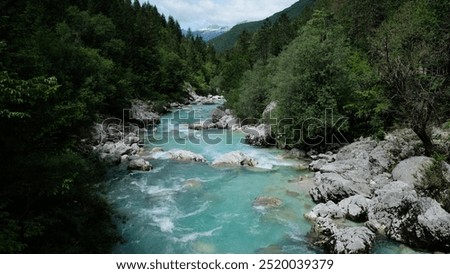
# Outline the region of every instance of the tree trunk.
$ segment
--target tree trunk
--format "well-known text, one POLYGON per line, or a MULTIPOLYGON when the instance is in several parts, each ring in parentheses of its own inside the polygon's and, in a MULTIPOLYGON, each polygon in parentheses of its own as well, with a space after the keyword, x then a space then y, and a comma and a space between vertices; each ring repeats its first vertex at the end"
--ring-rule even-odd
POLYGON ((426 126, 416 126, 418 127, 414 127, 413 130, 422 142, 425 149, 425 154, 430 157, 433 155, 434 149, 434 145, 431 137, 431 133, 427 128, 426 126))

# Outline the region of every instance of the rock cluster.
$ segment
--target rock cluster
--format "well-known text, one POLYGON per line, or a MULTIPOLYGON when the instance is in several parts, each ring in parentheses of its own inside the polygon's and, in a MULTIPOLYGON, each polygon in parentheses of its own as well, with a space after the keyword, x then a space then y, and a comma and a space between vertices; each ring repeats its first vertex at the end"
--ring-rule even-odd
MULTIPOLYGON (((313 231, 316 236, 316 243, 333 253, 352 253, 369 252, 373 245, 374 233, 384 233, 391 239, 417 247, 435 251, 450 252, 450 214, 444 210, 438 202, 428 197, 422 197, 416 192, 416 187, 422 185, 425 178, 425 170, 433 164, 434 160, 426 157, 413 157, 421 152, 416 151, 418 141, 410 137, 409 131, 388 135, 385 140, 379 142, 369 139, 362 139, 343 148, 335 155, 326 155, 315 156, 316 160, 310 165, 310 169, 316 171, 315 178, 315 187, 311 189, 310 194, 313 200, 319 204, 311 211, 304 216, 314 223, 313 231), (338 227, 333 220, 343 218, 362 223, 364 226, 354 228, 338 227), (354 241, 346 236, 349 232, 354 234, 354 241)), ((444 175, 447 164, 443 163, 444 175)))
POLYGON ((147 127, 160 123, 160 116, 152 110, 151 104, 140 100, 133 100, 129 115, 129 122, 125 122, 119 119, 107 119, 102 123, 95 124, 92 128, 92 138, 95 145, 93 149, 98 155, 99 159, 109 165, 117 165, 122 164, 126 165, 129 170, 148 171, 152 170, 152 165, 139 155, 143 152, 141 147, 143 143, 139 135, 140 130, 146 131, 147 127))
POLYGON ((196 154, 192 152, 184 150, 173 150, 169 152, 170 158, 174 160, 186 162, 199 162, 203 163, 207 161, 206 160, 202 155, 196 154))
POLYGON ((217 167, 241 166, 254 167, 259 163, 254 159, 250 157, 242 152, 238 151, 235 151, 221 156, 213 161, 212 166, 217 167))
POLYGON ((219 96, 217 95, 215 96, 211 95, 205 96, 207 97, 197 95, 195 92, 190 92, 191 102, 190 101, 191 104, 204 105, 210 105, 223 104, 225 100, 223 96, 219 96))
POLYGON ((217 107, 212 114, 212 118, 201 122, 189 125, 189 129, 197 130, 214 129, 231 129, 235 130, 240 128, 240 124, 239 119, 235 118, 230 110, 226 110, 224 111, 217 107))
MULTIPOLYGON (((126 165, 129 170, 149 171, 152 169, 152 165, 138 155, 142 152, 142 150, 139 144, 141 139, 134 133, 130 133, 121 140, 115 142, 109 141, 101 143, 94 147, 94 152, 98 154, 99 159, 107 164, 112 165, 118 165, 122 163, 126 165)), ((98 124, 94 128, 99 129, 101 128, 98 124)), ((111 140, 112 137, 109 137, 108 140, 111 140)))

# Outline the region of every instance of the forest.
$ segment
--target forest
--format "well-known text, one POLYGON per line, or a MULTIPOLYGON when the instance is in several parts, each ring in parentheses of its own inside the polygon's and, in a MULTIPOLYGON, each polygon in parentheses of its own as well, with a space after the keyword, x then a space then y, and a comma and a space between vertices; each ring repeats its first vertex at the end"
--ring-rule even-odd
MULTIPOLYGON (((443 0, 379 0, 317 0, 294 20, 283 14, 275 22, 267 21, 255 33, 243 32, 233 48, 220 54, 198 37, 184 36, 176 19, 160 14, 155 6, 128 0, 64 0, 58 1, 2 0, 0 4, 0 147, 3 156, 0 160, 0 253, 109 253, 120 238, 114 226, 114 211, 103 198, 101 182, 107 168, 92 155, 83 143, 89 136, 92 124, 105 116, 120 116, 132 99, 151 100, 157 112, 170 102, 182 101, 188 96, 187 87, 203 94, 218 92, 226 97, 228 106, 243 120, 253 123, 262 122, 262 112, 270 102, 277 102, 274 117, 280 122, 272 129, 278 145, 283 148, 307 148, 319 135, 331 136, 340 131, 349 141, 364 135, 380 138, 392 128, 405 127, 412 128, 422 142, 427 155, 450 155, 432 142, 431 129, 435 126, 449 126, 450 112, 450 2, 443 0), (332 111, 334 120, 345 119, 345 124, 335 123, 326 118, 327 110, 332 111), (311 117, 325 122, 317 125, 311 117)), ((324 138, 320 148, 331 141, 324 138)))
POLYGON ((121 117, 123 108, 130 108, 130 99, 151 99, 156 109, 162 109, 168 102, 181 101, 186 97, 185 87, 188 83, 200 93, 209 91, 208 83, 213 75, 216 64, 215 51, 199 38, 183 36, 179 25, 174 18, 162 16, 154 6, 124 0, 106 1, 91 0, 31 1, 0 1, 1 16, 0 21, 0 145, 3 156, 0 162, 1 175, 0 192, 0 253, 108 253, 113 245, 119 240, 112 217, 114 213, 102 197, 99 184, 102 180, 105 168, 81 141, 90 137, 91 126, 102 117, 121 117))
MULTIPOLYGON (((263 27, 255 33, 242 33, 233 49, 224 55, 220 71, 215 80, 226 91, 229 106, 234 109, 240 118, 253 122, 261 121, 264 109, 271 101, 278 104, 273 117, 278 122, 272 130, 279 147, 307 147, 311 144, 317 144, 317 138, 323 136, 336 136, 336 131, 349 141, 364 136, 382 138, 385 133, 395 127, 407 127, 413 129, 423 143, 427 154, 444 153, 431 142, 431 129, 435 126, 441 126, 449 120, 450 22, 450 2, 441 0, 435 1, 422 0, 406 1, 396 1, 316 0, 313 6, 308 6, 298 18, 291 20, 283 15, 276 23, 266 21, 263 27), (334 122, 330 120, 325 109, 332 113, 334 122), (344 118, 346 123, 334 123, 344 118)), ((320 138, 323 147, 337 141, 320 138)))

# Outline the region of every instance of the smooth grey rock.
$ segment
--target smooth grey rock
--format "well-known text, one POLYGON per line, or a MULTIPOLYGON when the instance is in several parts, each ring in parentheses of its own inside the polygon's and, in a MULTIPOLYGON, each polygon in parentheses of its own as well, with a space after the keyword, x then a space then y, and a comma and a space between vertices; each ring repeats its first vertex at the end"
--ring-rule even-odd
POLYGON ((399 163, 393 171, 392 174, 394 180, 398 181, 402 181, 410 184, 414 186, 419 186, 424 178, 424 174, 425 170, 433 164, 434 160, 428 157, 421 156, 419 157, 413 157, 405 160, 399 163))
POLYGON ((213 161, 212 166, 216 167, 225 166, 246 166, 253 167, 257 165, 258 163, 256 160, 246 155, 243 152, 237 151, 229 153, 228 153, 220 157, 213 161))
POLYGON ((317 203, 325 203, 331 201, 337 203, 344 199, 354 195, 359 194, 355 184, 352 182, 343 178, 341 175, 334 173, 327 173, 323 174, 317 173, 316 174, 314 179, 316 186, 310 190, 310 194, 313 200, 317 203))
POLYGON ((131 145, 132 150, 132 154, 136 154, 141 152, 141 149, 137 143, 135 143, 131 145))
POLYGON ((152 153, 164 152, 164 149, 160 147, 156 147, 154 148, 149 152, 152 153))
POLYGON ((246 126, 241 128, 242 131, 247 134, 245 138, 245 142, 248 144, 255 146, 263 146, 261 147, 268 146, 270 143, 270 139, 271 129, 269 125, 262 124, 255 127, 256 126, 246 126))
POLYGON ((192 152, 184 150, 172 150, 170 151, 169 152, 170 158, 177 161, 197 162, 206 162, 206 160, 202 155, 196 154, 192 152))
POLYGON ((133 151, 132 147, 123 143, 119 143, 115 145, 115 149, 114 149, 113 153, 121 156, 127 154, 131 154, 132 150, 133 151))
POLYGON ((390 149, 388 145, 390 143, 386 142, 380 142, 375 149, 371 151, 370 155, 370 161, 372 165, 372 173, 377 174, 383 173, 391 170, 391 169, 395 162, 392 153, 389 151, 390 149))
POLYGON ((362 141, 353 143, 341 149, 336 156, 336 161, 351 160, 363 160, 368 161, 370 158, 370 153, 377 145, 378 144, 374 141, 371 140, 367 141, 362 141))
POLYGON ((138 159, 136 160, 131 160, 128 166, 128 170, 146 171, 150 171, 152 168, 151 164, 143 159, 138 159))
POLYGON ((383 188, 386 185, 392 182, 393 182, 392 174, 388 173, 381 173, 383 174, 379 174, 373 177, 371 181, 371 186, 374 190, 383 188))
POLYGON ((102 153, 106 153, 108 154, 113 153, 116 148, 115 144, 112 142, 108 142, 106 143, 102 146, 101 151, 102 153))
POLYGON ((217 123, 222 118, 227 115, 224 111, 218 108, 217 108, 213 111, 212 116, 212 121, 213 123, 217 123))

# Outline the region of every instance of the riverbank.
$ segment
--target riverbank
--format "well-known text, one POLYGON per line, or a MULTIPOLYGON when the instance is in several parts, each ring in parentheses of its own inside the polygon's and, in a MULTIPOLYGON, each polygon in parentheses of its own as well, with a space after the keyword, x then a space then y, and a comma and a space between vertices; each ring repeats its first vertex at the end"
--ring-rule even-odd
MULTIPOLYGON (((450 181, 450 167, 445 161, 424 157, 420 142, 411 130, 399 130, 387 135, 385 140, 377 141, 367 138, 350 144, 331 157, 329 161, 322 159, 313 162, 310 166, 316 173, 314 179, 315 186, 310 192, 311 197, 318 205, 305 215, 313 224, 312 233, 318 246, 331 253, 367 253, 372 251, 376 237, 384 236, 401 243, 430 252, 450 252, 450 215, 444 208, 446 201, 441 199, 443 192, 448 196, 450 181), (349 227, 341 224, 343 218, 357 223, 358 227, 349 227), (433 180, 440 180, 441 189, 436 185, 431 185, 433 180)), ((448 147, 448 133, 433 134, 437 143, 448 147)))
MULTIPOLYGON (((246 172, 240 179, 223 179, 232 182, 237 181, 241 184, 260 180, 268 175, 276 180, 267 193, 251 194, 252 199, 240 206, 246 210, 254 208, 263 216, 269 213, 274 219, 285 218, 291 224, 297 222, 303 228, 297 232, 312 251, 316 246, 328 253, 371 253, 377 251, 377 239, 385 237, 417 248, 447 252, 448 213, 434 200, 426 197, 411 182, 432 159, 414 157, 421 154, 420 143, 409 130, 391 133, 384 141, 362 139, 343 148, 336 153, 314 154, 294 149, 272 155, 257 149, 250 150, 241 143, 241 138, 249 139, 248 128, 257 128, 262 126, 246 127, 225 123, 227 131, 211 125, 236 119, 229 110, 216 109, 216 105, 198 103, 192 106, 174 105, 176 111, 187 112, 187 118, 192 110, 200 114, 194 119, 176 118, 169 123, 155 126, 154 137, 171 135, 176 143, 145 145, 137 135, 126 135, 127 143, 105 143, 95 147, 104 154, 115 155, 123 169, 132 171, 121 180, 130 180, 151 197, 155 195, 169 199, 168 204, 158 199, 157 206, 179 210, 179 201, 172 195, 191 196, 190 191, 204 195, 211 186, 209 177, 201 178, 201 171, 227 177, 228 172, 246 172), (207 134, 226 134, 233 131, 233 140, 227 149, 207 143, 189 144, 179 144, 176 140, 180 137, 191 141, 207 134), (300 196, 302 201, 309 200, 304 210, 295 217, 286 204, 297 203, 300 196), (155 186, 133 178, 161 178, 155 186), (313 172, 306 171, 296 177, 294 170, 305 170, 309 167, 313 172), (289 176, 276 179, 279 172, 289 176), (141 162, 142 166, 130 167, 137 161, 141 162), (182 177, 182 181, 173 177, 175 173, 182 177), (417 161, 426 165, 410 165, 417 161), (165 172, 169 172, 167 179, 162 179, 165 172), (211 120, 208 127, 204 126, 206 120, 211 120), (284 170, 283 165, 289 166, 290 171, 284 170), (319 205, 314 206, 310 198, 319 205), (186 167, 193 169, 187 172, 186 167), (191 126, 197 123, 199 127, 191 126), (183 171, 193 175, 188 176, 183 171)), ((149 229, 157 235, 170 238, 173 233, 183 235, 183 223, 179 223, 181 216, 155 212, 151 214, 149 221, 159 230, 149 229)), ((191 210, 195 212, 202 212, 211 207, 210 203, 216 203, 208 198, 191 210)), ((192 245, 204 245, 196 239, 188 242, 191 246, 186 252, 203 253, 192 245)), ((223 247, 207 245, 211 252, 221 252, 223 247)), ((215 239, 219 226, 206 233, 215 239)), ((197 102, 211 99, 211 97, 196 98, 197 102)), ((121 205, 120 195, 112 199, 121 205)), ((231 183, 236 188, 240 190, 242 186, 231 183)), ((217 178, 214 184, 224 182, 217 178)), ((255 249, 266 250, 264 246, 255 249)), ((119 190, 124 186, 115 185, 119 190)), ((255 188, 251 193, 259 193, 255 188)))

